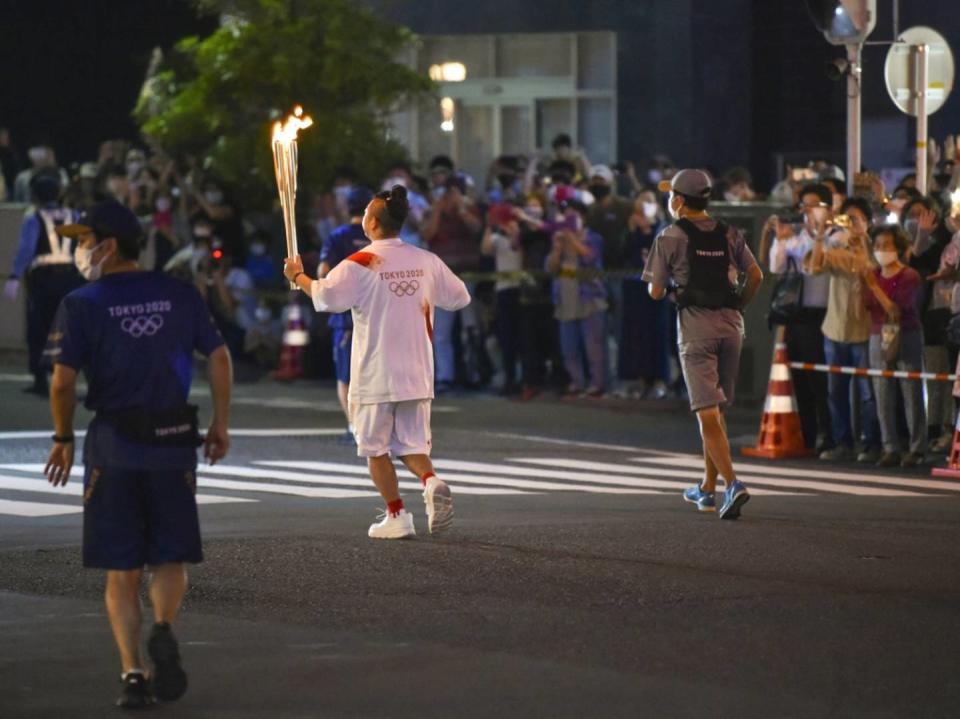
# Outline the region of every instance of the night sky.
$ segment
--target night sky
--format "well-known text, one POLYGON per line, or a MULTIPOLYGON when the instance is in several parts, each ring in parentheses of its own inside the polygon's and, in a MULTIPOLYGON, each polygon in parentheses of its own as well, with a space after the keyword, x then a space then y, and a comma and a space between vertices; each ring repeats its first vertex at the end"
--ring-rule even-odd
MULTIPOLYGON (((843 52, 829 46, 813 28, 801 0, 690 0, 684 27, 688 33, 723 32, 722 41, 693 41, 695 73, 706 64, 710 69, 703 87, 684 85, 672 74, 681 59, 659 64, 649 52, 669 56, 678 29, 667 22, 679 7, 669 0, 592 0, 588 3, 553 0, 486 0, 484 14, 446 0, 386 0, 387 11, 419 32, 567 31, 572 27, 603 29, 615 24, 627 39, 644 22, 666 23, 653 29, 657 45, 620 48, 629 61, 621 64, 621 151, 630 159, 641 161, 655 151, 671 151, 679 162, 743 163, 768 180, 773 152, 831 152, 842 158, 845 116, 842 84, 824 81, 824 61, 843 52), (743 107, 729 118, 730 129, 714 123, 684 127, 672 109, 678 87, 694 97, 680 98, 679 106, 696 105, 697 93, 710 95, 709 108, 697 108, 697 116, 743 107), (725 17, 731 30, 714 30, 725 17)), ((0 97, 0 125, 10 127, 15 145, 23 152, 36 138, 52 138, 62 163, 94 159, 98 142, 113 137, 135 138, 138 130, 130 117, 153 46, 167 47, 185 35, 206 33, 216 26, 215 18, 198 19, 189 0, 0 0, 0 65, 3 81, 0 97)), ((902 27, 924 23, 940 29, 957 46, 960 35, 960 17, 953 11, 954 3, 941 0, 912 0, 902 3, 902 27)), ((901 118, 888 99, 881 75, 886 47, 870 47, 865 54, 864 118, 901 118)), ((936 138, 960 129, 960 92, 955 90, 946 107, 930 119, 931 132, 936 138)), ((871 40, 890 37, 890 2, 882 0, 878 27, 871 40)), ((891 142, 908 154, 909 126, 904 121, 891 142)), ((887 142, 866 130, 865 152, 871 140, 887 142)))
POLYGON ((217 24, 213 19, 198 20, 188 0, 0 0, 0 63, 4 86, 0 98, 0 125, 10 128, 14 144, 23 152, 33 140, 44 137, 52 138, 61 163, 95 158, 98 141, 112 137, 137 137, 137 130, 130 114, 138 96, 153 46, 167 47, 185 35, 207 32, 217 24))

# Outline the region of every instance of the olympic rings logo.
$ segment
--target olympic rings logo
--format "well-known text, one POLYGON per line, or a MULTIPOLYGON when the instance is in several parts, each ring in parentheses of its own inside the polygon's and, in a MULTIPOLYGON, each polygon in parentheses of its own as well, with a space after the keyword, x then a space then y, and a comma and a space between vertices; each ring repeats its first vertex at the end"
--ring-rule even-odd
POLYGON ((121 329, 136 339, 145 336, 154 336, 163 326, 164 323, 162 315, 157 314, 146 316, 140 316, 132 318, 125 318, 121 323, 121 329))
POLYGON ((395 282, 391 282, 389 286, 389 290, 399 297, 415 295, 419 288, 419 281, 413 280, 409 282, 405 281, 395 282))

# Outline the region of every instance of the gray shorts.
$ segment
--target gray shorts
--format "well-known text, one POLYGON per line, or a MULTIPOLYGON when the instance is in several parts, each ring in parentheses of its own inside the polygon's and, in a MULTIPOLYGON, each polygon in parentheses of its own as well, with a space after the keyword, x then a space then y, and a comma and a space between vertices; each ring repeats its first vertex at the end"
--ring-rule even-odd
POLYGON ((723 407, 732 403, 739 366, 742 338, 738 335, 713 339, 688 341, 679 344, 679 357, 692 412, 715 406, 723 407))

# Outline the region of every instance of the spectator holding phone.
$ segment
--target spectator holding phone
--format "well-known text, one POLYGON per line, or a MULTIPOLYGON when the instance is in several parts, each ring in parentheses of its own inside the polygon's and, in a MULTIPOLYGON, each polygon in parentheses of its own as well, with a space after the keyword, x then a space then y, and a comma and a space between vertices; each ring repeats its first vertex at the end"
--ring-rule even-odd
MULTIPOLYGON (((495 281, 496 305, 495 312, 496 334, 501 353, 504 378, 502 393, 506 395, 514 394, 520 389, 517 380, 517 364, 519 353, 520 331, 520 280, 513 277, 500 277, 495 281)), ((523 266, 523 255, 521 247, 520 227, 512 205, 497 204, 490 208, 480 250, 485 255, 494 256, 496 273, 519 273, 523 266)))
POLYGON ((585 270, 599 271, 603 269, 603 238, 584 226, 586 208, 580 203, 571 203, 565 210, 569 226, 565 226, 553 234, 553 246, 546 263, 548 271, 559 274, 553 288, 555 315, 559 327, 560 343, 566 369, 570 377, 567 396, 576 396, 582 392, 591 397, 603 396, 606 384, 604 345, 607 304, 606 291, 601 279, 582 276, 585 270), (584 375, 584 365, 588 366, 589 376, 584 375))
MULTIPOLYGON (((812 274, 808 261, 813 252, 818 224, 824 221, 823 209, 831 196, 823 185, 807 185, 801 192, 800 208, 803 214, 803 225, 781 222, 777 216, 771 216, 763 230, 764 246, 761 251, 761 257, 767 254, 764 247, 770 236, 774 238, 769 250, 769 270, 776 275, 794 272, 803 274, 803 289, 800 308, 785 324, 784 335, 789 357, 797 361, 823 364, 824 360, 824 336, 821 328, 827 313, 829 286, 829 276, 825 274, 812 274)), ((805 444, 819 453, 831 448, 833 444, 827 395, 827 377, 820 373, 802 372, 794 375, 797 400, 805 444)))
MULTIPOLYGON (((873 232, 873 253, 879 268, 864 268, 861 273, 864 280, 863 298, 870 315, 869 355, 871 368, 923 371, 923 338, 918 308, 923 292, 923 280, 918 272, 903 262, 909 247, 909 241, 903 230, 896 226, 884 225, 873 232)), ((927 435, 922 383, 918 380, 898 380, 876 377, 872 379, 875 388, 884 452, 877 463, 878 467, 914 467, 922 463, 927 445, 927 435), (901 457, 897 420, 897 382, 902 393, 909 434, 909 452, 901 457)))
MULTIPOLYGON (((849 227, 843 228, 834 223, 830 203, 832 198, 828 190, 820 185, 818 206, 811 209, 814 244, 808 267, 815 274, 826 274, 829 278, 829 291, 826 316, 822 324, 826 364, 862 368, 869 366, 868 341, 870 334, 870 320, 864 305, 861 286, 863 272, 871 265, 867 219, 859 200, 852 199, 843 205, 849 227)), ((828 377, 828 397, 833 437, 836 446, 821 453, 820 458, 826 460, 856 460, 865 463, 874 463, 880 458, 880 436, 875 400, 870 381, 865 377, 858 378, 862 448, 859 454, 855 454, 849 375, 830 373, 828 377)))

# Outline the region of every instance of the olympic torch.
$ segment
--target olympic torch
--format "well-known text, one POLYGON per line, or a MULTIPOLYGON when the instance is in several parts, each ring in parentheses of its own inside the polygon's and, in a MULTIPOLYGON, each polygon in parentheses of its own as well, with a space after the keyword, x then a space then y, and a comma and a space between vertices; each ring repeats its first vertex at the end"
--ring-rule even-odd
MULTIPOLYGON (((272 144, 275 174, 284 220, 287 245, 287 257, 294 258, 298 253, 295 214, 295 206, 297 187, 298 153, 297 132, 312 125, 314 121, 308 116, 304 116, 302 107, 297 106, 284 122, 276 121, 273 127, 272 144)), ((290 289, 296 289, 296 285, 291 282, 290 289)))

